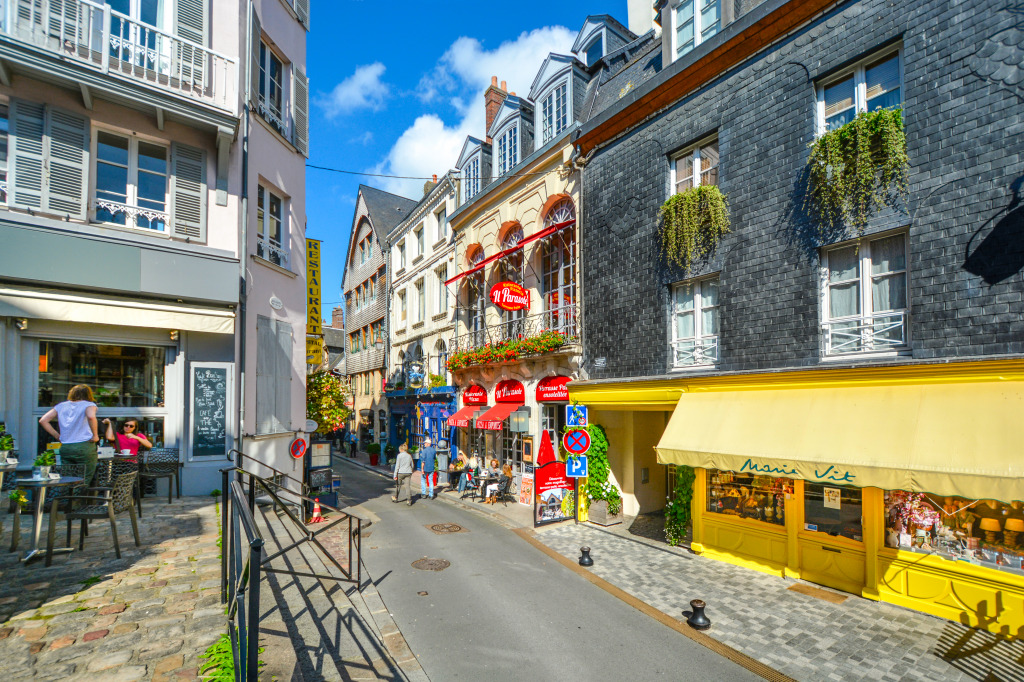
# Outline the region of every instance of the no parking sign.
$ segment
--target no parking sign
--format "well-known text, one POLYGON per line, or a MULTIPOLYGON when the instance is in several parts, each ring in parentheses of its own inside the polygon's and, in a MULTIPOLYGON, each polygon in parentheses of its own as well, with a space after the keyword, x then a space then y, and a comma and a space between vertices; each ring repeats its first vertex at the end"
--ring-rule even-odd
POLYGON ((577 456, 585 454, 591 448, 591 439, 588 431, 576 429, 566 432, 563 438, 562 445, 570 456, 577 456))

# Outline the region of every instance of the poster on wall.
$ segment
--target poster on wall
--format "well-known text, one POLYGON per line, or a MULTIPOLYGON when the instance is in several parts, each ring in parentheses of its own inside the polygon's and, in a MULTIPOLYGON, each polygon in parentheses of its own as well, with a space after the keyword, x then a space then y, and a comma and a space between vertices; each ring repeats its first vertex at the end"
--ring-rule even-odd
POLYGON ((841 492, 839 488, 833 488, 825 487, 823 490, 823 506, 826 508, 837 509, 837 510, 841 509, 841 492))
POLYGON ((532 504, 533 499, 534 481, 532 471, 529 475, 524 471, 520 484, 519 495, 519 504, 528 505, 532 504))

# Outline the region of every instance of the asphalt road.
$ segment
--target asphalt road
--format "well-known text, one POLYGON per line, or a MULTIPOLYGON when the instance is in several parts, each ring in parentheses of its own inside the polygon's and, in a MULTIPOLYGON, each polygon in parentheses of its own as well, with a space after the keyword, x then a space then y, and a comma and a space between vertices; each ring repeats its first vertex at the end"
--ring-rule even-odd
POLYGON ((346 504, 361 504, 380 518, 363 544, 363 560, 393 618, 431 680, 472 680, 579 679, 610 680, 759 680, 757 676, 634 609, 567 569, 489 518, 438 500, 416 500, 413 507, 389 501, 393 490, 385 479, 355 466, 338 465, 342 478, 342 494, 346 504), (450 567, 440 571, 416 570, 411 563, 424 558, 448 560, 450 567), (458 523, 466 532, 437 535, 428 526, 440 523, 458 523))

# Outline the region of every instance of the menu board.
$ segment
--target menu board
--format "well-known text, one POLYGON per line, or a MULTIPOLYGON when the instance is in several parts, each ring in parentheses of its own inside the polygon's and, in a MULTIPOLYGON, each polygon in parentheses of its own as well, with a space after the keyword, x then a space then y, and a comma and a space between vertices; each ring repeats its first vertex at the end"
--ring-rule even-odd
POLYGON ((568 515, 561 504, 567 495, 574 493, 575 479, 571 479, 566 476, 566 466, 564 461, 550 461, 534 469, 534 500, 535 516, 534 521, 535 527, 574 518, 575 514, 568 515))
POLYGON ((230 424, 232 423, 233 401, 233 363, 192 363, 191 372, 191 457, 225 457, 231 446, 230 424))

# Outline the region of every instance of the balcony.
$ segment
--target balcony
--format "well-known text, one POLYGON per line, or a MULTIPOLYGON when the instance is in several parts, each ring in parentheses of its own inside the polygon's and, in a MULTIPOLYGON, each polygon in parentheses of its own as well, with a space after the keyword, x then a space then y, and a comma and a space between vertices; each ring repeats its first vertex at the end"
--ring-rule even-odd
POLYGON ((870 316, 847 319, 832 320, 822 325, 823 354, 827 356, 868 353, 896 352, 909 349, 908 336, 908 313, 904 311, 877 314, 870 316))
MULTIPOLYGON (((453 339, 449 348, 451 355, 487 348, 497 351, 500 347, 536 338, 547 332, 557 332, 565 340, 562 346, 579 343, 581 327, 577 305, 567 305, 538 314, 503 322, 476 330, 457 336, 453 339)), ((517 356, 527 354, 520 352, 517 356)))
POLYGON ((85 0, 34 0, 30 2, 8 3, 6 14, 0 17, 0 33, 66 60, 80 64, 107 75, 142 84, 230 111, 234 109, 238 79, 237 60, 112 10, 109 6, 85 0))
POLYGON ((261 234, 257 239, 257 256, 283 268, 289 268, 289 251, 273 238, 269 238, 261 234))
POLYGON ((673 367, 677 369, 684 368, 713 365, 718 362, 718 353, 719 339, 717 335, 678 340, 672 343, 673 361, 673 367))

